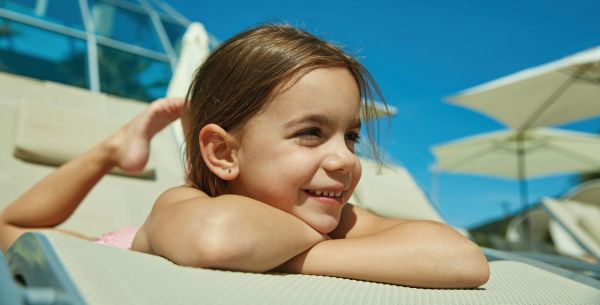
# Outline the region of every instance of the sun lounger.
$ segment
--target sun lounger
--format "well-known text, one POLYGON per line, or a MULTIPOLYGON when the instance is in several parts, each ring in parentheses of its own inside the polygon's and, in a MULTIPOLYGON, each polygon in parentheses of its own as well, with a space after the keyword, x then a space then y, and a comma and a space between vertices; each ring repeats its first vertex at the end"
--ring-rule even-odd
MULTIPOLYGON (((511 220, 507 230, 506 238, 508 242, 504 246, 504 250, 531 251, 536 251, 528 256, 533 256, 551 263, 555 262, 568 268, 580 269, 576 260, 570 260, 574 264, 566 265, 560 262, 566 262, 567 257, 585 260, 590 257, 590 246, 582 247, 585 243, 581 237, 576 239, 576 235, 587 236, 597 236, 591 235, 596 223, 600 223, 600 220, 593 220, 592 215, 600 216, 597 211, 600 211, 600 180, 592 180, 578 186, 558 200, 547 200, 546 205, 529 211, 524 215, 520 215, 511 220), (531 230, 531 240, 525 240, 524 217, 528 219, 531 230), (548 255, 555 253, 565 256, 565 258, 548 255), (552 244, 547 243, 551 237, 552 244)), ((600 265, 589 264, 591 268, 600 268, 600 265)), ((593 237, 587 244, 594 243, 593 237)), ((526 254, 521 252, 522 256, 526 254)))
POLYGON ((567 193, 563 198, 583 203, 596 204, 594 205, 600 206, 600 179, 595 179, 584 182, 578 185, 572 190, 567 193))
MULTIPOLYGON (((587 251, 581 247, 579 242, 573 238, 573 234, 567 231, 563 225, 557 221, 556 217, 550 220, 549 229, 557 252, 563 255, 574 257, 585 257, 589 251, 587 251)), ((578 185, 561 197, 561 200, 566 200, 569 202, 576 202, 579 204, 590 205, 600 208, 600 179, 590 180, 578 185)))
POLYGON ((600 283, 593 281, 583 282, 530 265, 514 261, 496 260, 491 262, 491 277, 489 282, 478 289, 464 290, 421 289, 330 277, 286 274, 262 274, 222 271, 177 266, 165 259, 155 256, 98 245, 56 232, 25 234, 9 252, 8 257, 12 270, 30 287, 54 289, 55 294, 76 304, 344 304, 512 304, 597 304, 600 300, 600 283))
MULTIPOLYGON (((538 207, 528 211, 526 214, 517 216, 512 219, 508 225, 506 233, 506 238, 498 249, 504 250, 522 257, 530 259, 573 271, 592 277, 596 279, 600 279, 600 264, 593 262, 585 258, 589 255, 583 249, 581 254, 574 255, 570 252, 562 252, 564 240, 558 239, 556 233, 551 226, 553 222, 547 210, 543 207, 538 207), (528 226, 524 224, 526 218, 529 222, 528 226), (526 228, 530 229, 530 234, 527 234, 526 228)), ((559 233, 568 234, 561 226, 559 233)), ((569 240, 573 240, 569 235, 569 240)))
POLYGON ((557 200, 545 198, 543 204, 551 216, 578 244, 581 247, 598 260, 600 260, 600 207, 593 205, 567 200, 557 200))
POLYGON ((549 240, 549 226, 550 218, 548 214, 545 210, 536 208, 527 211, 525 214, 517 215, 510 221, 506 230, 506 250, 519 251, 531 251, 549 253, 556 253, 554 246, 549 240))
MULTIPOLYGON (((0 74, 0 142, 0 210, 43 177, 55 169, 57 165, 64 162, 89 148, 146 107, 145 103, 128 100, 91 92, 83 89, 25 78, 4 73, 0 74)), ((135 177, 116 175, 108 175, 100 181, 75 212, 75 214, 60 227, 83 233, 88 236, 96 236, 128 226, 142 224, 159 194, 166 189, 181 184, 183 180, 183 172, 179 149, 175 142, 171 130, 167 129, 158 134, 152 143, 150 164, 142 174, 135 177)))

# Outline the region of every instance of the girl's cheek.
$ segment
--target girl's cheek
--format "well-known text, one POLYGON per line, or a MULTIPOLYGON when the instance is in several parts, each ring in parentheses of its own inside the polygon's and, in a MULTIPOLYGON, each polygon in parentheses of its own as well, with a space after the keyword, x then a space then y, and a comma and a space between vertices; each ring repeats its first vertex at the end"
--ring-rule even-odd
POLYGON ((357 157, 357 164, 353 174, 354 174, 354 178, 356 185, 360 181, 362 174, 362 167, 360 161, 357 157))

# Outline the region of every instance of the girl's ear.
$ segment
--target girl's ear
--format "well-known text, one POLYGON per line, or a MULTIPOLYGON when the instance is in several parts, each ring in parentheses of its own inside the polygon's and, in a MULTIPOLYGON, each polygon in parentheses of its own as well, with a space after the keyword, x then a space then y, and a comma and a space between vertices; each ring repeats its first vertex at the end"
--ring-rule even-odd
POLYGON ((203 159, 210 171, 221 179, 226 181, 235 179, 239 173, 237 159, 237 143, 234 138, 229 133, 219 126, 215 124, 208 124, 202 128, 199 134, 199 139, 200 151, 203 159))

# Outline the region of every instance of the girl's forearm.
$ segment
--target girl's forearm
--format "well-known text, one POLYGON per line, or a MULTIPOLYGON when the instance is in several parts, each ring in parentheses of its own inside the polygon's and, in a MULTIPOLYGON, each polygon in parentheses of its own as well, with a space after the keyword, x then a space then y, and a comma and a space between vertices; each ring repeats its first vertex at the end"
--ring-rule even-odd
POLYGON ((325 275, 395 284, 414 287, 435 288, 471 288, 480 286, 488 280, 489 268, 486 260, 479 248, 449 227, 437 223, 413 221, 400 224, 380 232, 367 236, 345 239, 327 240, 320 243, 281 266, 278 271, 308 274, 325 275))
POLYGON ((287 213, 246 197, 226 195, 211 199, 209 203, 203 202, 201 198, 179 203, 154 216, 148 225, 151 245, 153 251, 181 265, 232 270, 258 272, 268 271, 311 247, 324 239, 322 235, 297 218, 287 213))

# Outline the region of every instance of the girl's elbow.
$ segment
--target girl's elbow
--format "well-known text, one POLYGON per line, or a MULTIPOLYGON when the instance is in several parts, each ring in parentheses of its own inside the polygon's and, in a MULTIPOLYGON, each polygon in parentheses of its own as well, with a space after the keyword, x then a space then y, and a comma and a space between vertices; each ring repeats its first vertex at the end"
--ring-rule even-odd
POLYGON ((179 265, 193 267, 238 270, 236 263, 248 256, 251 249, 249 242, 241 239, 234 229, 235 223, 233 218, 225 211, 217 210, 194 214, 194 221, 181 221, 177 223, 171 218, 164 217, 155 219, 150 226, 149 235, 149 241, 154 253, 170 260, 179 265))
POLYGON ((247 247, 235 243, 224 234, 217 233, 210 236, 205 236, 197 238, 193 247, 194 256, 192 265, 196 267, 232 270, 242 270, 236 263, 249 255, 247 247))
POLYGON ((447 273, 449 281, 454 288, 476 288, 482 286, 489 280, 490 274, 490 270, 488 262, 480 247, 471 241, 455 232, 455 234, 447 235, 455 237, 445 239, 438 242, 444 246, 438 249, 443 249, 442 257, 446 258, 447 273))
POLYGON ((459 288, 477 288, 487 283, 489 279, 490 274, 489 269, 486 264, 486 266, 475 270, 473 270, 462 276, 459 282, 460 282, 459 288))
POLYGON ((473 242, 469 240, 453 229, 451 229, 454 233, 455 238, 448 241, 453 244, 455 250, 454 255, 456 266, 459 266, 457 273, 463 288, 474 288, 482 286, 489 280, 490 274, 489 264, 484 254, 479 246, 473 242))
POLYGON ((463 261, 461 270, 459 271, 460 275, 460 281, 465 288, 474 288, 479 287, 485 284, 489 280, 490 274, 490 269, 487 260, 481 251, 479 247, 474 246, 461 259, 463 261))
POLYGON ((462 275, 460 280, 462 288, 476 288, 481 286, 487 283, 489 279, 490 275, 489 267, 487 264, 483 264, 476 269, 470 270, 462 275))
POLYGON ((490 277, 490 272, 489 265, 486 263, 482 268, 478 270, 476 274, 473 275, 471 279, 472 281, 473 287, 479 287, 487 283, 490 277))
POLYGON ((234 219, 230 219, 227 215, 220 215, 221 219, 212 222, 210 226, 206 226, 193 238, 192 253, 194 253, 194 266, 208 268, 234 270, 243 270, 241 262, 252 255, 253 248, 249 239, 241 238, 242 234, 235 229, 236 224, 234 219))

